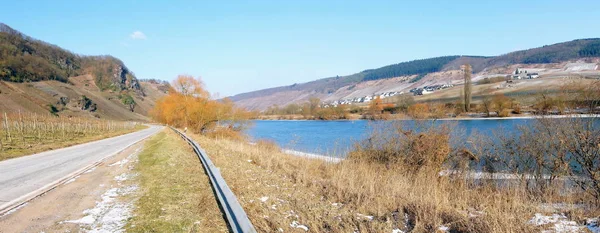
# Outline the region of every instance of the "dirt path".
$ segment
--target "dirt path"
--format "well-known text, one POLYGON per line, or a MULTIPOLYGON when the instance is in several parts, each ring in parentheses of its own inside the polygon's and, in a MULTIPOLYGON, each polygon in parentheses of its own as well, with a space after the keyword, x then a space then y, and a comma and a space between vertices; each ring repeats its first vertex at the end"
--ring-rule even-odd
POLYGON ((47 193, 0 217, 0 232, 4 233, 17 232, 69 232, 90 231, 117 232, 122 228, 130 214, 134 199, 130 194, 137 189, 137 185, 128 180, 135 175, 132 170, 138 155, 142 149, 144 141, 137 143, 118 154, 109 158, 97 167, 75 178, 47 193))

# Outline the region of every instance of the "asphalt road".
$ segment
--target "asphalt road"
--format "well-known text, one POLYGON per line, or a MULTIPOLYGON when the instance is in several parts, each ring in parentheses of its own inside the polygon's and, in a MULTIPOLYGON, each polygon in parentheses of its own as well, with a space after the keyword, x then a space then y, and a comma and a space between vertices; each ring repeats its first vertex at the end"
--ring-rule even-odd
POLYGON ((164 127, 151 125, 147 129, 115 137, 46 152, 12 159, 0 162, 0 207, 4 204, 41 188, 47 185, 100 160, 117 153, 137 142, 160 131, 164 127))

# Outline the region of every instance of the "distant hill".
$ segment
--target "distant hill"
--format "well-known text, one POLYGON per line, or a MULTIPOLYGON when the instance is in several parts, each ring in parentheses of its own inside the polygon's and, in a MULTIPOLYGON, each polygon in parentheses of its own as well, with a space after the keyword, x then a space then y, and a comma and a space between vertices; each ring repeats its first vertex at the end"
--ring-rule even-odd
POLYGON ((440 57, 404 62, 392 65, 386 66, 376 69, 363 71, 363 73, 366 73, 363 79, 365 81, 382 79, 403 76, 424 74, 441 71, 444 66, 450 62, 460 57, 461 56, 446 56, 444 57, 440 57))
POLYGON ((155 101, 164 96, 168 89, 168 84, 152 80, 140 82, 121 60, 111 56, 86 56, 76 54, 59 47, 30 37, 0 22, 0 115, 4 112, 16 112, 73 116, 83 116, 121 120, 149 121, 148 112, 154 105, 155 101), (135 102, 135 106, 132 112, 128 104, 132 98, 135 102))
POLYGON ((118 59, 111 56, 84 56, 76 54, 56 46, 30 37, 12 28, 5 24, 0 23, 0 79, 5 81, 18 82, 38 81, 47 80, 54 80, 62 82, 68 82, 70 77, 85 75, 92 75, 96 84, 101 90, 105 90, 109 89, 117 91, 128 89, 133 90, 143 95, 143 92, 134 74, 118 59))
MULTIPOLYGON (((262 110, 271 105, 283 105, 307 100, 311 95, 324 99, 340 98, 357 95, 361 85, 367 87, 374 85, 380 85, 385 80, 402 77, 401 81, 395 82, 401 86, 397 90, 404 88, 415 87, 444 80, 457 80, 456 72, 450 72, 460 70, 460 66, 468 63, 472 65, 474 73, 488 73, 493 71, 497 68, 520 64, 524 65, 547 64, 558 63, 587 58, 600 57, 600 38, 582 39, 525 50, 512 52, 498 56, 446 56, 403 62, 374 69, 370 69, 350 75, 326 78, 304 83, 265 89, 240 94, 230 97, 235 102, 248 108, 262 110)), ((378 89, 371 88, 363 92, 386 90, 385 86, 378 89)), ((387 85, 396 85, 390 80, 387 85)))

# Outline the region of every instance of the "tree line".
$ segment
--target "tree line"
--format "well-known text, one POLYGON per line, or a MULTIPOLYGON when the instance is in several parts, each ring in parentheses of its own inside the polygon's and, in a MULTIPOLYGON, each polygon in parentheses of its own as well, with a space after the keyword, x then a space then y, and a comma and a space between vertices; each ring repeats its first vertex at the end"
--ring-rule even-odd
POLYGON ((323 104, 320 99, 315 97, 311 97, 308 101, 299 104, 293 103, 287 105, 282 107, 275 105, 269 107, 261 113, 264 115, 275 116, 273 115, 283 116, 285 115, 290 116, 289 118, 294 115, 299 116, 303 119, 320 120, 325 120, 348 119, 349 110, 347 105, 342 105, 332 106, 323 104))
POLYGON ((423 74, 431 73, 440 71, 443 67, 445 65, 459 57, 460 56, 443 56, 445 57, 440 57, 410 61, 382 67, 377 69, 363 71, 366 73, 364 80, 375 80, 395 77, 412 75, 423 74))

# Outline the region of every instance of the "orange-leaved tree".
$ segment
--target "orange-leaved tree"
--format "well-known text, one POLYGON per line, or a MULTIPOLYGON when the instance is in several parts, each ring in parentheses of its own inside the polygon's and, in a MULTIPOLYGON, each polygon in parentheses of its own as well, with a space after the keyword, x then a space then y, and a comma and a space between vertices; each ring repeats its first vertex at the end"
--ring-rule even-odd
POLYGON ((384 108, 381 98, 378 96, 376 96, 371 102, 369 105, 369 113, 373 116, 377 116, 381 114, 384 108))
POLYGON ((239 131, 247 122, 251 115, 248 111, 235 106, 232 101, 226 98, 222 100, 214 100, 210 98, 210 93, 205 89, 202 81, 198 78, 186 75, 180 75, 173 81, 168 95, 158 100, 151 114, 154 119, 159 122, 177 127, 185 127, 196 133, 204 133, 220 129, 227 129, 239 131))

